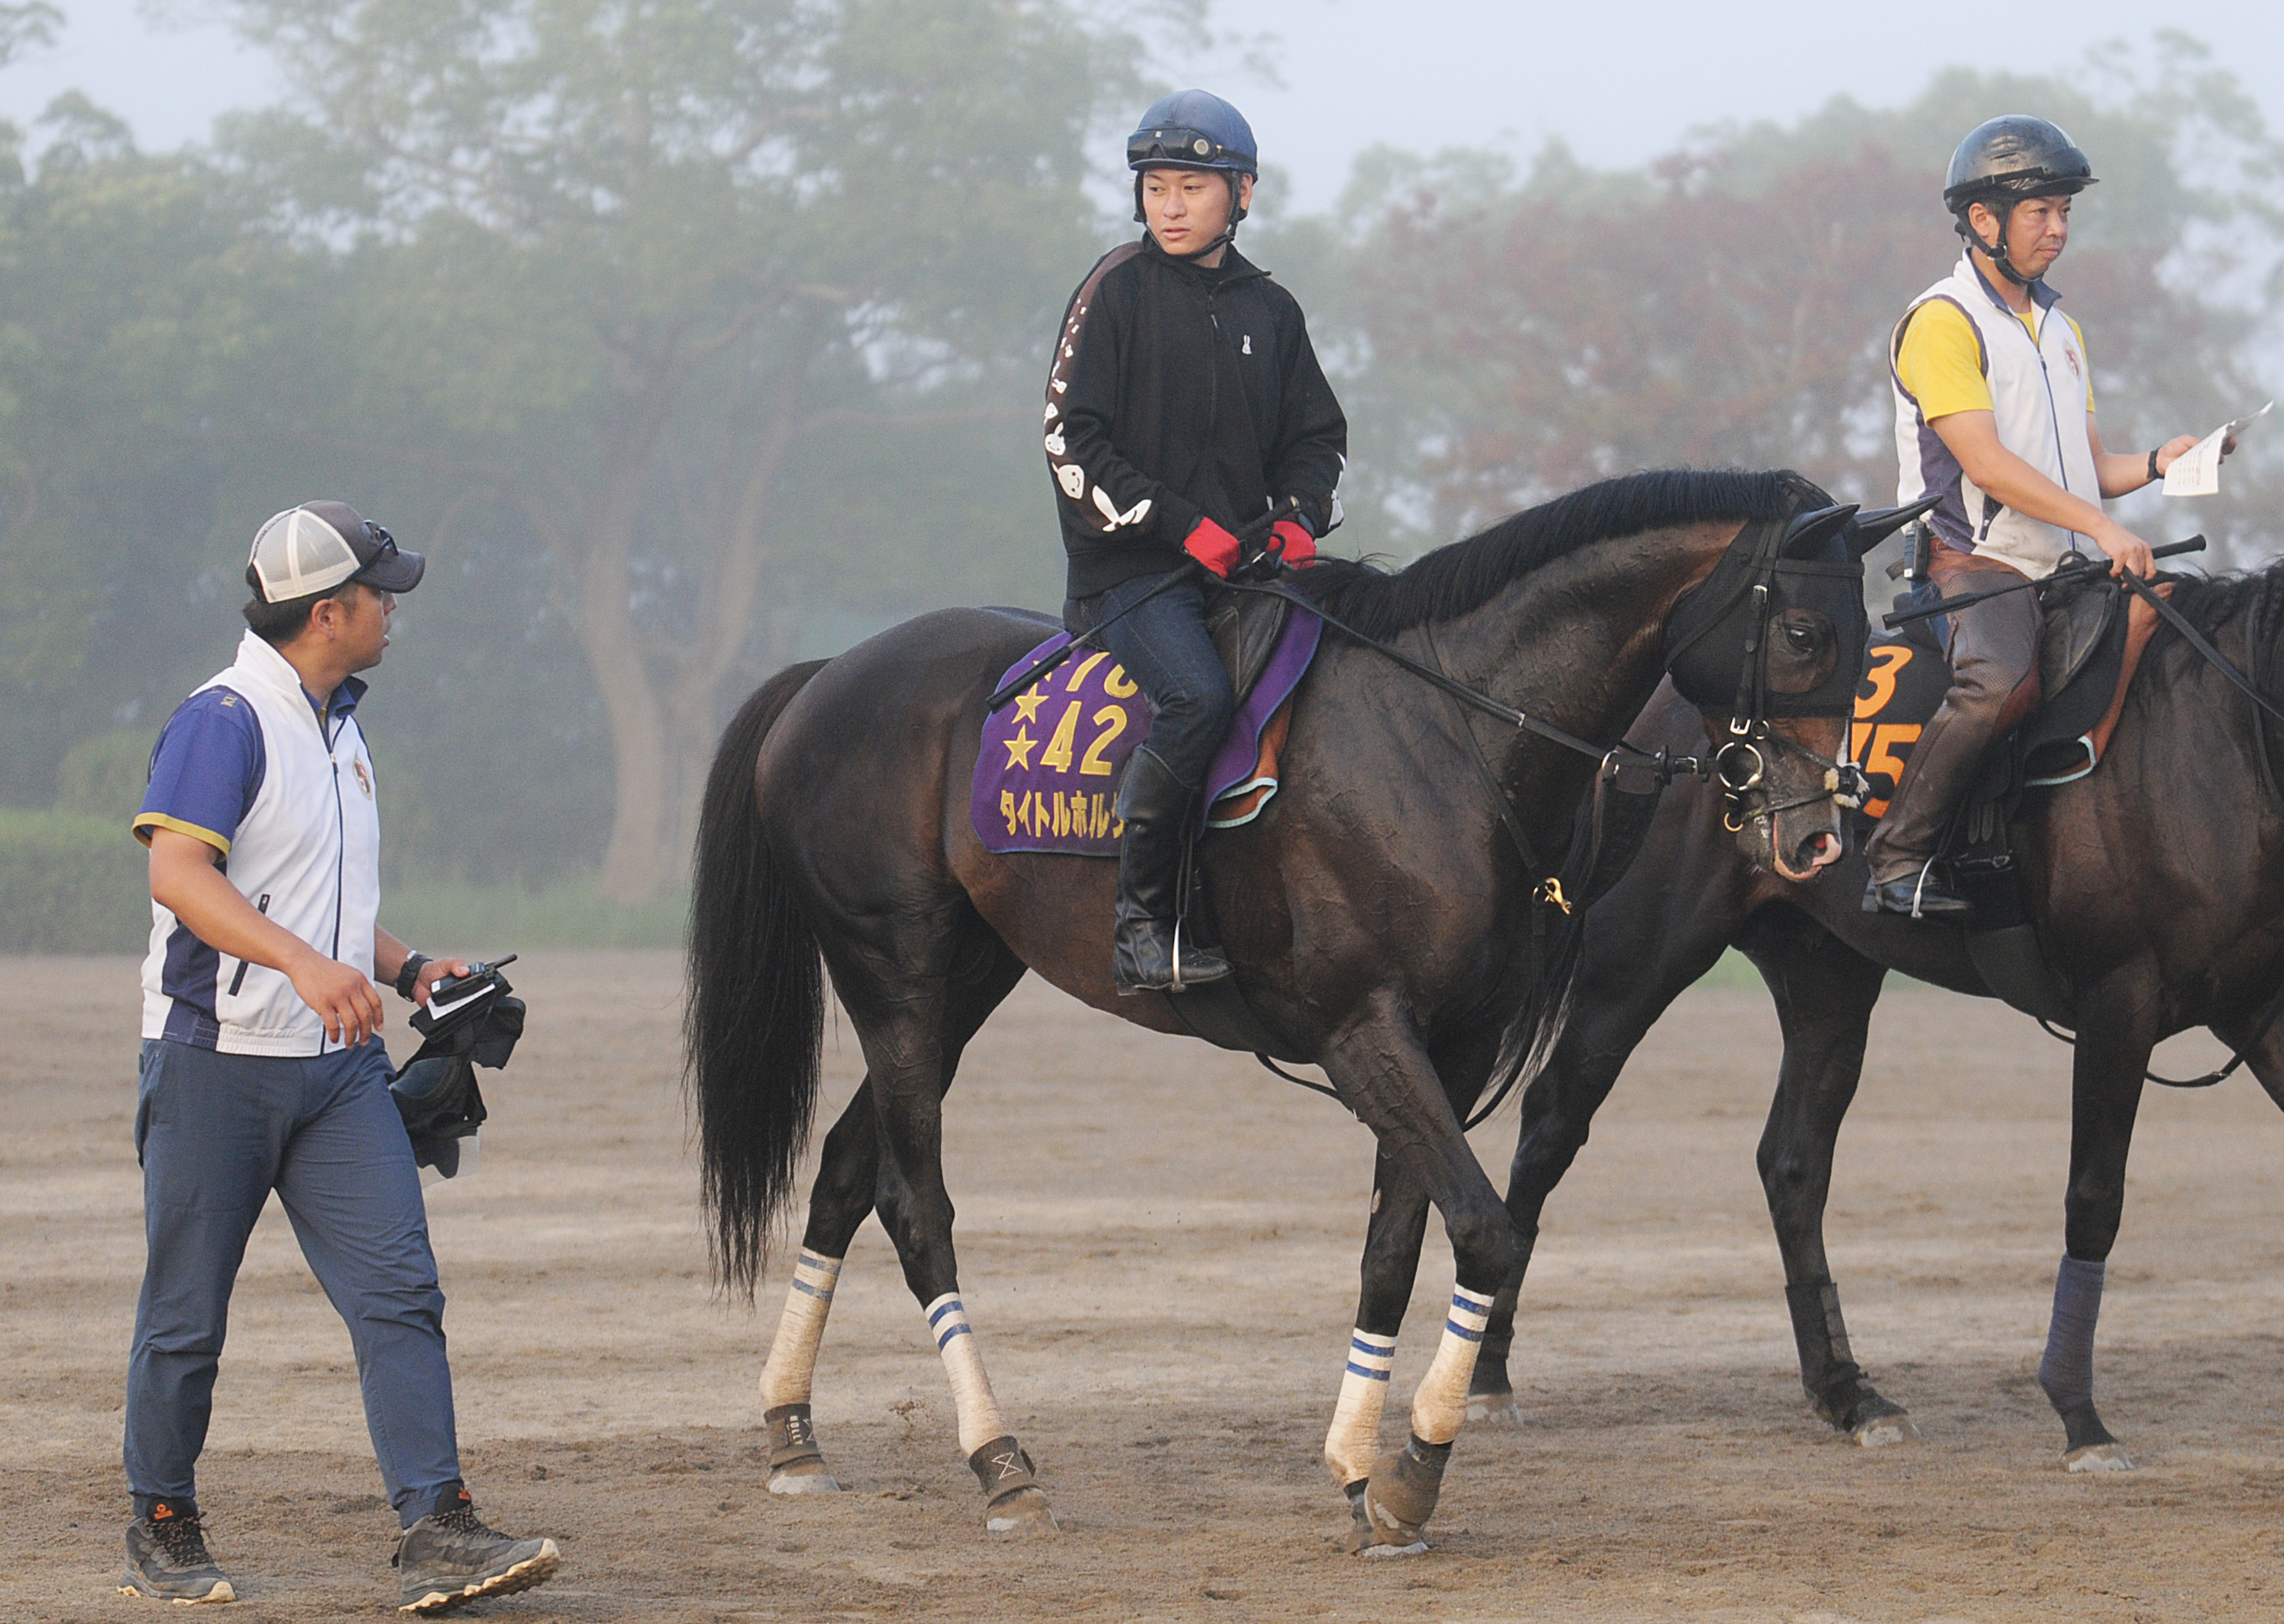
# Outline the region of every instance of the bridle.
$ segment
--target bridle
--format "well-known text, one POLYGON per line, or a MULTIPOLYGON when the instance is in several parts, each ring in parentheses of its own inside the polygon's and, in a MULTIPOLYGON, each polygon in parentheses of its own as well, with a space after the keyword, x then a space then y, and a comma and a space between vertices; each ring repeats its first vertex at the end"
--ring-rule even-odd
MULTIPOLYGON (((1834 673, 1804 694, 1772 694, 1767 684, 1765 645, 1784 578, 1830 579, 1834 597, 1843 591, 1862 626, 1860 550, 1847 541, 1851 528, 1863 550, 1924 509, 1923 504, 1860 517, 1856 504, 1834 505, 1746 526, 1707 578, 1681 596, 1669 615, 1665 668, 1684 695, 1707 711, 1722 704, 1688 668, 1708 655, 1727 666, 1709 635, 1733 620, 1742 619, 1727 734, 1704 756, 1645 752, 1623 742, 1607 746, 1589 741, 1452 678, 1436 664, 1426 664, 1352 627, 1282 579, 1273 542, 1222 585, 1233 591, 1282 598, 1467 707, 1598 761, 1598 788, 1630 769, 1648 774, 1661 788, 1685 776, 1711 780, 1724 795, 1732 833, 1798 808, 1830 800, 1854 808, 1871 790, 1857 763, 1826 757, 1774 730, 1772 721, 1800 716, 1850 714, 1863 661, 1862 630, 1853 660, 1836 660, 1834 673), (1771 803, 1764 788, 1770 753, 1790 752, 1823 770, 1820 788, 1791 800, 1771 803), (1791 558, 1791 552, 1836 552, 1846 558, 1791 558)), ((1507 797, 1493 777, 1500 813, 1531 871, 1544 871, 1507 797)), ((1572 906, 1557 878, 1539 879, 1539 894, 1568 913, 1572 906)))
MULTIPOLYGON (((1731 718, 1717 736, 1703 773, 1725 798, 1724 826, 1735 834, 1757 823, 1773 837, 1773 821, 1779 814, 1829 800, 1853 809, 1871 788, 1860 767, 1846 755, 1833 760, 1775 730, 1773 720, 1851 714, 1862 663, 1862 644, 1854 647, 1855 659, 1836 658, 1833 672, 1803 694, 1772 693, 1767 683, 1767 646, 1779 601, 1845 597, 1860 619, 1862 566, 1858 551, 1847 539, 1858 509, 1848 504, 1813 510, 1785 522, 1765 522, 1740 535, 1712 574, 1677 604, 1669 620, 1666 665, 1683 697, 1709 713, 1727 707, 1731 718), (1787 800, 1772 801, 1765 786, 1771 753, 1792 753, 1821 771, 1819 788, 1787 800), (1724 685, 1725 652, 1714 633, 1730 627, 1738 660, 1733 689, 1724 685), (1805 591, 1785 593, 1786 577, 1802 578, 1805 591)), ((1884 535, 1891 527, 1885 513, 1866 517, 1858 532, 1884 535)), ((1840 603, 1832 604, 1834 627, 1850 622, 1840 603)))

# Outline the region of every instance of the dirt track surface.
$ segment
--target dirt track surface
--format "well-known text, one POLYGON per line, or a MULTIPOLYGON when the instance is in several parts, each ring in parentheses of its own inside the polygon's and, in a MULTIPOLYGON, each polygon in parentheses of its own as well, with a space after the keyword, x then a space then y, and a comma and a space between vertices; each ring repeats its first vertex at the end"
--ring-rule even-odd
MULTIPOLYGON (((2152 1620, 2273 1617, 2284 1589, 2284 1384, 2275 1111, 2249 1082, 2147 1100, 2099 1347, 2101 1408, 2141 1470, 2100 1480, 2060 1472, 2061 1431, 2033 1382, 2060 1236, 2068 1054, 2017 1017, 1921 989, 1890 994, 1837 1171, 1830 1233, 1858 1355, 1926 1432, 1920 1445, 1860 1451, 1803 1417, 1778 1266, 1751 1162, 1777 1057, 1774 1017, 1756 991, 1694 992, 1652 1034, 1547 1215, 1514 1363, 1528 1425, 1462 1435, 1427 1558, 1368 1564, 1338 1553, 1345 1511, 1318 1457, 1350 1325, 1371 1144, 1339 1108, 1203 1046, 1135 1032, 1029 981, 972 1048, 947 1118, 966 1297, 1002 1399, 1039 1466, 1067 1533, 1043 1546, 987 1544, 939 1363, 877 1225, 853 1249, 821 1361, 815 1414, 844 1496, 770 1498, 755 1386, 783 1292, 773 1281, 756 1314, 709 1300, 674 1064, 678 964, 669 955, 539 956, 518 967, 532 1023, 512 1071, 492 1080, 481 1167, 431 1193, 469 1480, 491 1521, 560 1541, 565 1568, 551 1587, 478 1610, 498 1620, 1051 1619, 2152 1620)), ((123 1364, 141 1263, 129 963, 1 961, 0 1339, 0 1609, 27 1620, 160 1619, 172 1611, 113 1595, 126 1502, 117 1461, 123 1364)), ((221 1617, 290 1620, 379 1615, 395 1598, 386 1559, 395 1533, 364 1436, 348 1344, 272 1203, 242 1272, 200 1489, 215 1548, 247 1599, 221 1617)), ((1393 1442, 1433 1343, 1451 1262, 1432 1237, 1384 1430, 1393 1442)), ((828 1111, 856 1085, 855 1043, 829 1043, 828 1111)), ((1511 1113, 1476 1136, 1495 1169, 1512 1148, 1511 1113)), ((2185 1039, 2164 1056, 2185 1072, 2213 1051, 2185 1039)))

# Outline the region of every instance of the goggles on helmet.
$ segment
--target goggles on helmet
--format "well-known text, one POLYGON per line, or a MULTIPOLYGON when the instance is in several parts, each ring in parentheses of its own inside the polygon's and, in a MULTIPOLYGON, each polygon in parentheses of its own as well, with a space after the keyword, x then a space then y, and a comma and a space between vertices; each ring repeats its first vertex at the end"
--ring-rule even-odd
POLYGON ((1136 130, 1129 138, 1127 152, 1130 168, 1137 170, 1157 167, 1254 172, 1255 161, 1252 154, 1228 148, 1204 132, 1184 127, 1171 126, 1136 130))

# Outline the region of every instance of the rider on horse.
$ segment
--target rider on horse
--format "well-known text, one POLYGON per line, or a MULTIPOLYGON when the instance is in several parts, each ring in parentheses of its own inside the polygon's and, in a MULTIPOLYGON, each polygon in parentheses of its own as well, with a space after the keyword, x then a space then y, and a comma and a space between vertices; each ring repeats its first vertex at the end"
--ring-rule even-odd
MULTIPOLYGON (((2184 435, 2147 454, 2105 452, 2096 422, 2083 335, 2042 279, 2066 246, 2072 196, 2095 182, 2087 156, 2057 127, 2041 119, 2009 114, 1978 125, 1954 152, 1943 198, 1967 246, 1953 271, 1914 300, 1889 339, 1902 503, 1935 495, 1931 577, 1949 594, 2051 574, 2063 557, 2092 543, 2113 560, 2112 572, 2149 576, 2154 567, 2149 546, 2103 513, 2099 502, 2151 483, 2197 442, 2184 435)), ((1949 819, 1990 745, 2037 706, 2039 609, 2031 592, 2008 592, 1951 615, 1952 688, 1917 742, 1891 805, 1866 848, 1871 874, 1864 910, 1955 917, 1969 907, 1933 870, 1949 819)))
POLYGON ((1247 121, 1221 98, 1193 90, 1163 98, 1147 111, 1127 144, 1143 238, 1116 246, 1097 263, 1069 301, 1050 377, 1044 431, 1068 562, 1065 623, 1104 645, 1146 696, 1154 716, 1148 739, 1131 754, 1116 806, 1122 833, 1113 973, 1119 993, 1177 989, 1227 976, 1227 962, 1178 938, 1184 848, 1199 826, 1204 777, 1234 711, 1231 682, 1204 626, 1205 574, 1225 579, 1257 535, 1288 565, 1306 564, 1341 515, 1335 489, 1345 460, 1346 421, 1313 352, 1298 302, 1232 247, 1258 172, 1255 143, 1247 121))

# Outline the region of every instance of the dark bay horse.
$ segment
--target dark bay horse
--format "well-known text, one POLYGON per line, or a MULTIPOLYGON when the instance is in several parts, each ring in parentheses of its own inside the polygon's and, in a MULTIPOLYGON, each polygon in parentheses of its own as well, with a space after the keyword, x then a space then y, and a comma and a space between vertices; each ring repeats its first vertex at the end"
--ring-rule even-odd
MULTIPOLYGON (((2130 1466, 2092 1403, 2092 1345, 2103 1266, 2120 1226, 2128 1152, 2151 1051, 2162 1038, 2202 1025, 2239 1053, 2264 1088, 2284 1105, 2284 1021, 2270 1021, 2284 976, 2284 808, 2276 792, 2274 728, 2182 638, 2162 628, 2138 670, 2106 760, 2090 777, 2029 797, 2013 832, 2029 907, 2045 954, 2074 990, 2072 1145, 2065 1193, 2065 1253, 2040 1379, 2064 1423, 2066 1464, 2074 1471, 2130 1466)), ((1513 1412, 1507 1363, 1516 1294, 1546 1198, 1587 1138, 1589 1122, 1649 1026, 1733 944, 1755 963, 1777 1002, 1785 1052, 1757 1162, 1782 1255, 1804 1387, 1819 1416, 1868 1443, 1909 1436, 1909 1417, 1876 1391, 1852 1355, 1824 1248, 1822 1221, 1837 1134, 1858 1084, 1871 1013, 1888 968, 1956 991, 1989 996, 1956 928, 1859 911, 1866 871, 1858 852, 1802 885, 1740 861, 1716 801, 1686 783, 1668 794, 1634 870, 1592 910, 1571 1019, 1549 1062, 1526 1091, 1507 1202, 1522 1238, 1514 1282, 1498 1295, 1471 1386, 1472 1416, 1513 1412)), ((2237 578, 2179 580, 2171 603, 2267 694, 2284 692, 2284 563, 2237 578)), ((1702 723, 1670 691, 1660 693, 1629 738, 1687 750, 1702 723)), ((1406 1191, 1374 1218, 1374 1249, 1417 1230, 1418 1195, 1406 1191)))
MULTIPOLYGON (((811 1368, 849 1240, 877 1210, 946 1362, 963 1451, 983 1485, 989 1532, 1046 1533, 1052 1515, 992 1393, 960 1293, 941 1152, 941 1105, 964 1045, 1029 968, 1092 1006, 1157 1030, 1182 1030, 1162 997, 1117 998, 1109 977, 1114 864, 1055 855, 988 855, 969 824, 969 794, 986 695, 1044 630, 1036 616, 984 610, 932 613, 765 684, 727 730, 708 786, 696 863, 688 1053, 718 1274, 750 1294, 811 1127, 825 1003, 819 957, 862 1044, 866 1080, 825 1141, 786 1312, 762 1380, 776 1492, 833 1488, 810 1421, 811 1368)), ((1417 1546, 1460 1422, 1483 1316, 1519 1266, 1518 1233, 1467 1144, 1451 1103, 1522 1066, 1560 1025, 1562 989, 1538 982, 1531 918, 1544 905, 1491 787, 1541 853, 1565 849, 1598 761, 1477 717, 1371 650, 1330 634, 1298 695, 1278 795, 1258 820, 1201 841, 1198 857, 1242 992, 1270 1031, 1318 1066, 1443 1221, 1457 1260, 1454 1308, 1436 1358, 1414 1397, 1410 1446, 1375 1459, 1381 1363, 1367 1433, 1344 1403, 1343 1480, 1392 1548, 1417 1546)), ((1863 652, 1859 553, 1874 539, 1797 475, 1677 472, 1615 479, 1527 511, 1395 573, 1327 561, 1290 579, 1330 614, 1584 739, 1613 742, 1657 685, 1679 605, 1708 631, 1677 659, 1718 671, 1702 701, 1729 725, 1732 702, 1852 689, 1863 652)), ((1742 790, 1742 822, 1795 874, 1838 855, 1832 763, 1846 722, 1842 709, 1764 730, 1766 778, 1742 790)))

